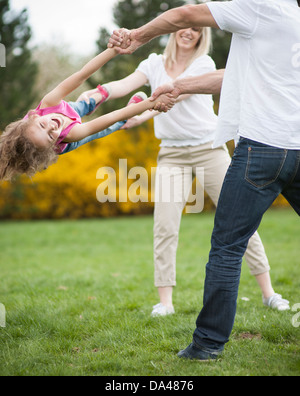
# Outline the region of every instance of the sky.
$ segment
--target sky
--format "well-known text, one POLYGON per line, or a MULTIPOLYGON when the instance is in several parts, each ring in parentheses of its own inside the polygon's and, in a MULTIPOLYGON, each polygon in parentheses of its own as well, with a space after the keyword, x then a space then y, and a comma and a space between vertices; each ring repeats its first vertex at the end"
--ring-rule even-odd
POLYGON ((98 38, 99 28, 104 27, 111 33, 115 27, 112 13, 113 7, 117 0, 10 0, 10 6, 12 10, 20 11, 25 8, 28 10, 28 21, 32 31, 32 36, 31 45, 38 45, 44 43, 58 44, 62 43, 68 46, 69 52, 84 56, 94 54, 96 50, 95 42, 98 38))

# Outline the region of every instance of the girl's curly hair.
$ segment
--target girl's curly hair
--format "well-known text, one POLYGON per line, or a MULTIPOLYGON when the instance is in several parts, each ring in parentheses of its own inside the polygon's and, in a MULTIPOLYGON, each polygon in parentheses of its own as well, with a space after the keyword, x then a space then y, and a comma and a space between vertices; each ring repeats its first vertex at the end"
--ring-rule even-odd
POLYGON ((0 180, 10 181, 15 177, 21 174, 25 174, 30 177, 34 176, 38 172, 42 171, 46 169, 57 161, 58 155, 54 146, 43 149, 36 147, 27 136, 26 132, 31 123, 30 118, 26 120, 22 120, 9 124, 6 128, 4 132, 0 137, 0 180))

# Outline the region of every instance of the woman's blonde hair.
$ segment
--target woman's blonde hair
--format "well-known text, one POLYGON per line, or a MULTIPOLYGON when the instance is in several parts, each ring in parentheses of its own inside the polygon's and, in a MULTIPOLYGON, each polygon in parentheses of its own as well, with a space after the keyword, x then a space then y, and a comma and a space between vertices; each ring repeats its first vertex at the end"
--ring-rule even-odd
POLYGON ((31 124, 31 118, 14 122, 7 126, 4 132, 0 137, 0 181, 3 180, 9 181, 21 174, 25 174, 30 177, 34 176, 36 173, 44 170, 57 161, 58 155, 55 151, 55 147, 52 146, 48 148, 42 149, 35 146, 27 136, 27 131, 31 124))
MULTIPOLYGON (((188 63, 186 67, 190 66, 194 61, 196 59, 201 56, 206 55, 211 51, 212 45, 212 41, 211 28, 207 27, 203 27, 201 33, 201 35, 197 44, 195 50, 188 63)), ((164 52, 165 64, 167 68, 171 68, 176 63, 177 51, 176 33, 171 33, 169 40, 164 52)))

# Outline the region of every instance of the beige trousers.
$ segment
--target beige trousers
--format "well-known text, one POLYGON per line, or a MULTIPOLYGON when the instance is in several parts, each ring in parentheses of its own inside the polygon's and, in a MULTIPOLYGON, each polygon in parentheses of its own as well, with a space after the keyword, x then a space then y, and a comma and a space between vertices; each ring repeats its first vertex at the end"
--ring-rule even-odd
MULTIPOLYGON (((216 206, 219 198, 224 179, 231 161, 230 156, 226 147, 212 149, 212 143, 193 147, 183 147, 161 148, 158 158, 158 164, 156 176, 154 221, 154 252, 155 274, 155 287, 176 286, 176 257, 178 242, 179 230, 183 211, 187 203, 195 176, 216 206)), ((257 232, 250 240, 245 258, 250 270, 251 274, 255 276, 269 271, 270 267, 263 244, 257 232)), ((200 213, 203 203, 199 202, 195 206, 200 213)), ((200 191, 197 195, 204 197, 204 192, 200 191)))

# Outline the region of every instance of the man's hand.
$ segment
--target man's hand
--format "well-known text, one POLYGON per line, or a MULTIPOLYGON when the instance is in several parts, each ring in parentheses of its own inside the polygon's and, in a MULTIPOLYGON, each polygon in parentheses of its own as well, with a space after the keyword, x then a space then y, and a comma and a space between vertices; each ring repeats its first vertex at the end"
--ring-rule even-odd
POLYGON ((138 35, 137 30, 130 30, 123 28, 114 31, 108 43, 108 48, 114 48, 122 55, 127 54, 131 54, 137 50, 143 43, 138 40, 137 37, 138 35))
POLYGON ((160 95, 167 94, 171 94, 174 100, 177 99, 180 94, 180 90, 175 87, 174 83, 169 83, 165 84, 156 89, 151 98, 150 99, 151 101, 155 101, 160 95))

